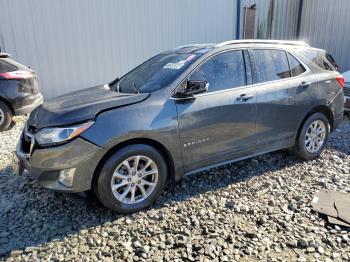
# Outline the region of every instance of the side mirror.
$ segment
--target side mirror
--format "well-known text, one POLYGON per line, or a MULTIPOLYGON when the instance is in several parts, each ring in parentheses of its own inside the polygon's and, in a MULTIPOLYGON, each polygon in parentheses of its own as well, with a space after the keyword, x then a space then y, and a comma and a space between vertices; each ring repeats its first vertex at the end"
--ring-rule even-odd
POLYGON ((197 94, 203 93, 208 91, 209 84, 207 81, 193 80, 189 80, 188 82, 187 80, 186 86, 184 90, 177 93, 176 96, 176 97, 181 98, 193 98, 194 95, 197 94))

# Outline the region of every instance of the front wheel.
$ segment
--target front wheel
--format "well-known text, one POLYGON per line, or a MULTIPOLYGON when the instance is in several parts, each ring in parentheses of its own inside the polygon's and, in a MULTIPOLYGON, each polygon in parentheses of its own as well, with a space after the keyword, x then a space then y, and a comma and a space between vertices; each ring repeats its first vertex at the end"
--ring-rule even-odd
POLYGON ((298 156, 306 160, 311 160, 315 159, 320 156, 325 147, 329 135, 330 127, 328 119, 324 114, 320 113, 314 113, 306 120, 301 129, 298 136, 296 143, 296 149, 295 151, 298 156))
POLYGON ((109 157, 104 163, 95 182, 94 189, 96 195, 102 204, 111 210, 121 213, 130 213, 138 211, 147 207, 155 201, 163 191, 167 178, 167 167, 166 163, 161 155, 157 150, 150 146, 142 144, 137 144, 124 147, 109 157))

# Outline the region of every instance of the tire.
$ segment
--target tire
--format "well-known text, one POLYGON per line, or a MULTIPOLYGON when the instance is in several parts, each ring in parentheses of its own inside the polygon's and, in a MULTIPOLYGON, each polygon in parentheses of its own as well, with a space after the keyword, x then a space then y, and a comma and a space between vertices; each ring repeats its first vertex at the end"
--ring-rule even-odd
POLYGON ((10 126, 12 119, 12 112, 11 110, 4 102, 0 101, 0 132, 5 130, 10 126))
POLYGON ((296 141, 295 152, 298 156, 305 160, 312 160, 318 158, 324 149, 328 140, 330 129, 330 125, 328 119, 324 114, 320 113, 314 113, 306 120, 301 128, 298 136, 296 141), (314 126, 320 134, 318 135, 312 131, 314 126), (323 132, 320 131, 322 128, 324 128, 323 132), (316 140, 318 143, 311 142, 316 140), (314 136, 314 138, 311 137, 314 136))
POLYGON ((102 204, 110 210, 125 214, 135 212, 143 209, 154 203, 163 191, 167 180, 167 165, 163 157, 157 150, 150 146, 143 144, 137 144, 124 147, 108 157, 101 167, 97 177, 94 181, 93 188, 96 196, 102 204), (135 171, 134 166, 138 161, 137 171, 135 171), (125 192, 129 192, 124 197, 125 192), (126 166, 127 161, 129 168, 126 166), (134 198, 132 197, 134 190, 134 198), (112 191, 112 184, 114 188, 112 191), (143 187, 143 193, 141 189, 143 187), (147 173, 150 175, 145 175, 147 173))

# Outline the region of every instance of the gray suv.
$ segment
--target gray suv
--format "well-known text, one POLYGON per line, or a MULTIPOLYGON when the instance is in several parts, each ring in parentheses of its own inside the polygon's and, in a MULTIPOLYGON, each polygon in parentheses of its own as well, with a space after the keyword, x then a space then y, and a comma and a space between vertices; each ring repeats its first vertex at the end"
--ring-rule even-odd
POLYGON ((183 46, 154 56, 125 75, 103 86, 99 86, 72 93, 46 102, 31 113, 18 144, 13 160, 14 170, 20 175, 26 168, 45 188, 68 192, 78 192, 92 189, 100 201, 109 209, 123 213, 135 212, 148 206, 158 198, 167 182, 178 181, 185 175, 284 148, 292 148, 302 159, 311 160, 317 158, 325 147, 328 136, 341 123, 344 109, 343 78, 327 58, 324 50, 313 48, 302 42, 244 40, 220 43, 183 46))

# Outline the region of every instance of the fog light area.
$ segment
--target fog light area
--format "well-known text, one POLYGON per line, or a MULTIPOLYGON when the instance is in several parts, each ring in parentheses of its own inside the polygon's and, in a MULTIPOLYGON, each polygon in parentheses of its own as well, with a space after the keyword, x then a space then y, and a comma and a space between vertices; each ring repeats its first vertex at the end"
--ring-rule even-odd
POLYGON ((61 184, 67 187, 72 187, 73 183, 74 174, 76 169, 77 168, 70 168, 72 169, 61 170, 59 174, 59 178, 58 179, 61 184))

